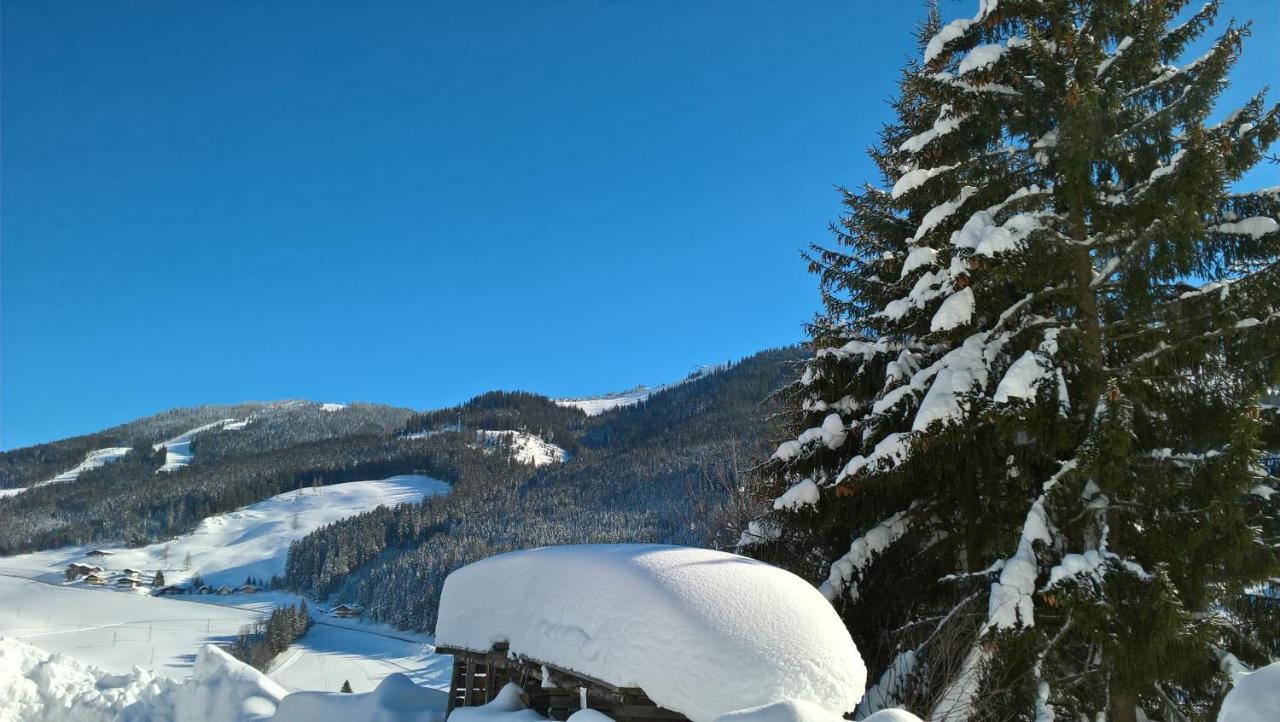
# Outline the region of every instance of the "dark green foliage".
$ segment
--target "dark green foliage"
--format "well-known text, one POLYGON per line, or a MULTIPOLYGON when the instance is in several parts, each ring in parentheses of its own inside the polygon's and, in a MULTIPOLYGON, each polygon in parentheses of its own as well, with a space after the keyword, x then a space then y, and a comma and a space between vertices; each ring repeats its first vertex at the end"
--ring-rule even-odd
POLYGON ((1280 134, 1280 111, 1256 98, 1217 124, 1207 121, 1249 28, 1229 25, 1197 61, 1181 57, 1187 44, 1207 31, 1218 10, 1214 1, 1177 26, 1185 1, 1003 0, 985 3, 977 18, 943 27, 935 11, 920 32, 923 58, 903 73, 897 122, 885 128, 872 155, 883 174, 880 184, 844 194, 847 215, 835 229, 839 248, 812 251, 826 309, 810 325, 814 357, 787 392, 789 440, 761 471, 780 507, 755 525, 758 553, 818 582, 841 611, 870 666, 872 690, 860 713, 897 704, 942 719, 1137 719, 1212 719, 1233 663, 1262 664, 1275 652, 1275 624, 1251 590, 1280 574, 1275 475, 1260 463, 1277 432, 1257 401, 1280 380, 1280 264, 1280 192, 1233 193, 1233 186, 1280 134))
POLYGON ((233 656, 263 672, 267 669, 271 660, 308 631, 313 623, 310 617, 306 601, 298 605, 278 606, 274 608, 268 618, 242 628, 232 643, 224 649, 233 656))
POLYGON ((348 680, 344 680, 343 684, 339 691, 342 693, 352 693, 353 690, 348 680))
POLYGON ((547 397, 526 392, 493 391, 480 395, 460 406, 422 413, 410 418, 404 428, 409 433, 440 431, 483 430, 516 430, 531 433, 574 454, 578 451, 578 440, 587 425, 587 417, 580 409, 558 405, 547 397))

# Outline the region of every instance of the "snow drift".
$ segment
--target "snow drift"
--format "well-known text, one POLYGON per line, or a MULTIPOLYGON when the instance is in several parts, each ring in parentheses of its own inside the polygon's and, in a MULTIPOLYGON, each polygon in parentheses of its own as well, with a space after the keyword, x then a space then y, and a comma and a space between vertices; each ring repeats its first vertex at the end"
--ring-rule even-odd
POLYGON ((14 639, 0 637, 0 722, 119 722, 247 722, 270 719, 285 692, 261 674, 212 646, 205 646, 196 657, 194 675, 190 681, 178 682, 138 668, 117 676, 60 654, 53 654, 14 639))
POLYGON ((404 674, 392 674, 385 678, 373 691, 361 694, 318 692, 297 692, 285 697, 272 722, 438 722, 443 719, 447 693, 417 686, 404 674))
POLYGON ((1280 719, 1280 661, 1261 668, 1251 673, 1240 674, 1235 677, 1233 686, 1224 699, 1217 722, 1274 722, 1280 719))
POLYGON ((641 687, 656 704, 682 713, 695 722, 711 722, 730 712, 792 700, 814 705, 838 714, 853 710, 861 697, 866 675, 860 655, 831 605, 812 585, 781 569, 737 555, 701 549, 661 545, 580 545, 517 551, 482 560, 454 572, 444 582, 436 633, 438 646, 487 651, 497 642, 507 642, 512 653, 581 673, 621 687, 641 687))

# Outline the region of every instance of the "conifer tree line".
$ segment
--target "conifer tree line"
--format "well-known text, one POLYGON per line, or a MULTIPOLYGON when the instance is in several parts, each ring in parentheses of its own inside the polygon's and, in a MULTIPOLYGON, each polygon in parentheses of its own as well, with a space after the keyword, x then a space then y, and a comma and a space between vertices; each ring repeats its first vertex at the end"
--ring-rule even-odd
POLYGON ((242 627, 239 633, 226 649, 232 656, 262 671, 266 670, 271 660, 308 631, 314 623, 310 616, 307 603, 303 601, 296 605, 281 605, 273 608, 268 618, 242 627))
POLYGON ((882 177, 843 196, 845 214, 834 228, 836 244, 807 255, 820 284, 824 309, 809 324, 813 357, 785 390, 787 438, 759 472, 773 506, 742 538, 747 549, 815 581, 844 617, 870 669, 871 686, 856 716, 899 705, 933 720, 1212 720, 1234 672, 1264 664, 1276 655, 1278 609, 1256 590, 1280 576, 1278 484, 1262 453, 1275 434, 1274 409, 1261 400, 1280 380, 1280 189, 1252 190, 1237 187, 1280 134, 1280 111, 1260 93, 1236 109, 1214 107, 1250 36, 1250 25, 1219 19, 1219 2, 1192 9, 1184 0, 982 0, 976 15, 943 23, 936 5, 918 32, 920 56, 903 70, 893 120, 870 153, 882 177), (1188 58, 1197 42, 1208 52, 1188 58))

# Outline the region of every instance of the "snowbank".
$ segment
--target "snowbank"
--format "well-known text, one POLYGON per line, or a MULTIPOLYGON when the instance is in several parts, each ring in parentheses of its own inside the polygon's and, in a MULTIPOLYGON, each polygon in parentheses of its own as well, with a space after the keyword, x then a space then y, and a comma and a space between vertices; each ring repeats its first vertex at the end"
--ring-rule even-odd
POLYGON ((800 578, 767 564, 728 553, 665 545, 580 545, 518 551, 489 558, 457 570, 446 579, 440 604, 437 645, 487 651, 497 642, 508 641, 511 652, 587 675, 618 686, 642 688, 656 704, 683 713, 695 722, 712 722, 728 712, 791 700, 812 703, 838 714, 853 710, 864 690, 865 666, 841 621, 823 595, 800 578))
POLYGON ((193 678, 184 684, 137 668, 117 676, 60 654, 53 654, 11 638, 0 637, 0 722, 118 722, 247 722, 270 719, 285 692, 254 670, 213 647, 204 647, 196 658, 193 678))
MULTIPOLYGON (((481 706, 456 708, 449 716, 449 722, 545 722, 545 718, 532 709, 527 709, 521 696, 521 690, 516 684, 508 683, 491 702, 481 706)), ((590 720, 579 719, 579 722, 593 722, 590 720)), ((577 717, 579 713, 576 713, 569 718, 577 717)))
POLYGON ((298 692, 285 697, 272 722, 438 722, 443 719, 446 705, 446 693, 417 686, 404 674, 392 674, 384 679, 373 691, 359 694, 324 692, 298 692))
POLYGON ((1280 661, 1249 673, 1236 676, 1233 687, 1225 697, 1217 722, 1274 722, 1280 719, 1280 661))

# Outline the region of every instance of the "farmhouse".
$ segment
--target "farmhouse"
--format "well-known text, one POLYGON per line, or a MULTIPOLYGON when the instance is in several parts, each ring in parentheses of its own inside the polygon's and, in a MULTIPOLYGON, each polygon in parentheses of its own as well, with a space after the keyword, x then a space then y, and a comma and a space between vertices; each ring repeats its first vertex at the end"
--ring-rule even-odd
POLYGON ((229 587, 225 585, 221 585, 223 586, 218 587, 215 593, 218 595, 223 595, 223 596, 232 594, 235 591, 229 587))
POLYGON ((436 631, 437 650, 455 656, 448 706, 452 722, 479 722, 523 697, 534 712, 561 721, 584 707, 600 711, 617 722, 714 722, 721 716, 755 707, 769 710, 759 719, 783 719, 796 709, 815 710, 831 720, 853 711, 863 692, 866 674, 860 655, 831 604, 812 585, 776 567, 728 553, 664 545, 583 545, 526 550, 492 557, 455 571, 444 582, 436 631), (491 711, 466 709, 493 703, 491 711))
POLYGON ((155 591, 154 594, 158 596, 175 595, 187 594, 187 588, 177 585, 168 585, 155 591))
POLYGON ((127 569, 122 570, 122 574, 129 577, 136 578, 140 576, 141 572, 142 571, 130 568, 125 568, 127 569))
POLYGON ((137 579, 126 577, 122 577, 116 580, 115 585, 124 588, 137 588, 140 584, 137 579))
POLYGON ((87 584, 99 586, 104 585, 107 583, 106 579, 96 573, 90 573, 84 577, 84 582, 87 584))
POLYGON ((330 614, 335 617, 348 618, 359 617, 361 614, 361 608, 356 605, 350 605, 344 603, 336 606, 330 610, 330 614))
POLYGON ((106 557, 111 556, 111 553, 104 551, 95 549, 91 551, 86 554, 87 557, 106 557))
POLYGON ((246 584, 240 588, 240 592, 247 594, 255 594, 258 590, 256 586, 252 584, 246 584))
POLYGON ((73 563, 68 565, 65 573, 66 579, 73 580, 91 573, 96 569, 84 564, 73 563))

